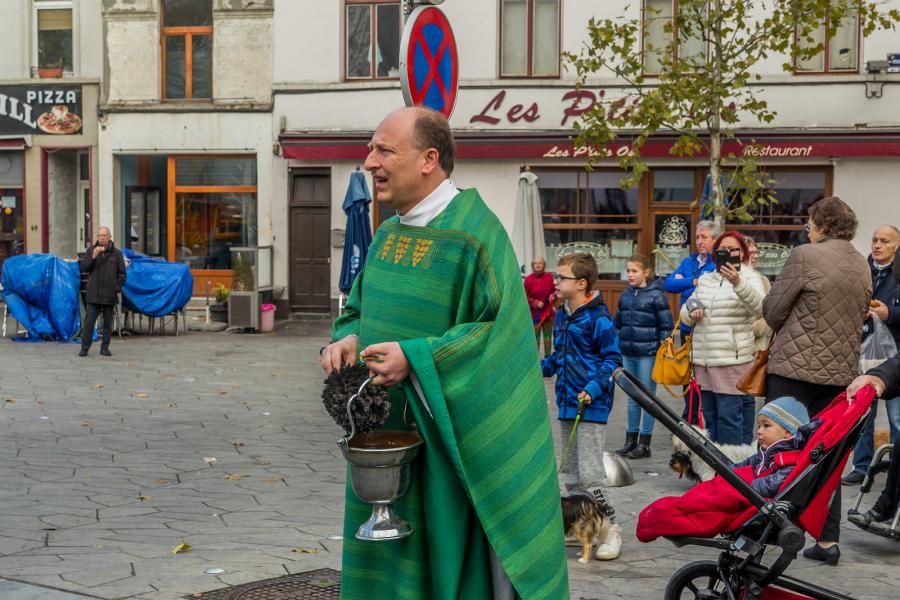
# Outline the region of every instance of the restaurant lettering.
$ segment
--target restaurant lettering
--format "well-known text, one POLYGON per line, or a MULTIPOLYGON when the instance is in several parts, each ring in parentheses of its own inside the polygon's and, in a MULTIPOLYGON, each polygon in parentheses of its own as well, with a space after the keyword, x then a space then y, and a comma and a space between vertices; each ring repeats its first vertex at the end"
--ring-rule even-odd
MULTIPOLYGON (((483 123, 494 126, 499 124, 504 120, 512 125, 520 122, 533 123, 541 118, 540 106, 537 102, 515 103, 506 110, 506 102, 507 90, 501 90, 487 103, 481 111, 470 118, 469 123, 483 123)), ((597 98, 596 94, 588 90, 571 90, 564 93, 560 99, 563 106, 563 114, 560 126, 566 126, 570 120, 578 117, 588 111, 596 104, 597 98)))
POLYGON ((0 86, 0 134, 36 134, 69 135, 77 133, 82 129, 82 119, 81 86, 59 86, 35 85, 33 86, 0 86))
POLYGON ((813 148, 812 145, 787 145, 783 146, 767 145, 749 145, 743 147, 743 156, 762 157, 808 157, 812 155, 813 148))

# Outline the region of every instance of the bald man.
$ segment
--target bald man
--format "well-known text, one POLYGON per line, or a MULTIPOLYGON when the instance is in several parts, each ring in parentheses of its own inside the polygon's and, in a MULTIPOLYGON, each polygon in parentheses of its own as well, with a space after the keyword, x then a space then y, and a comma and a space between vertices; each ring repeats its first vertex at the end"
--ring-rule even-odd
POLYGON ((88 279, 85 298, 86 306, 86 313, 81 335, 81 349, 78 356, 86 357, 91 347, 94 329, 99 315, 103 313, 103 322, 100 353, 104 356, 111 356, 109 349, 112 328, 113 312, 126 277, 126 268, 124 256, 113 244, 109 227, 99 227, 95 244, 87 250, 79 262, 81 270, 90 274, 88 279))
MULTIPOLYGON (((878 319, 885 323, 892 334, 896 343, 900 348, 900 286, 893 275, 895 260, 900 244, 900 231, 895 225, 884 225, 877 228, 872 236, 871 253, 868 259, 871 268, 873 287, 872 303, 868 315, 870 319, 878 319)), ((841 479, 845 485, 856 485, 862 482, 874 454, 874 425, 878 406, 872 411, 854 451, 853 458, 853 470, 841 479)), ((900 397, 886 396, 884 404, 887 412, 890 429, 890 439, 893 444, 900 435, 900 397)), ((863 341, 870 335, 873 329, 871 321, 866 321, 863 332, 863 341)))
POLYGON ((377 126, 364 167, 372 174, 377 200, 398 211, 377 230, 364 267, 353 284, 344 314, 333 324, 332 343, 322 350, 322 365, 327 373, 364 357, 376 384, 388 386, 392 405, 388 428, 404 428, 404 406, 408 408, 425 443, 415 462, 410 492, 394 504, 395 511, 412 525, 413 533, 403 540, 377 543, 355 539, 355 532, 372 511, 346 486, 341 596, 350 599, 467 600, 568 599, 567 571, 556 467, 546 397, 534 347, 534 332, 515 253, 503 226, 474 189, 458 190, 449 178, 454 166, 455 142, 445 117, 429 109, 409 108, 392 112, 377 126))

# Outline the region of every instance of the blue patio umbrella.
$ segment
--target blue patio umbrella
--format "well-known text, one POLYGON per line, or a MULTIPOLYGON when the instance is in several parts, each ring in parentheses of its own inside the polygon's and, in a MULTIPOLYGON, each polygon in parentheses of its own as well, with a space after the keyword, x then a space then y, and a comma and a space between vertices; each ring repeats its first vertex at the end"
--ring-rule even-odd
POLYGON ((342 207, 348 218, 345 235, 342 265, 339 283, 339 289, 345 294, 349 293, 355 278, 362 269, 372 237, 369 215, 369 205, 372 200, 366 182, 364 172, 357 171, 352 174, 342 207))

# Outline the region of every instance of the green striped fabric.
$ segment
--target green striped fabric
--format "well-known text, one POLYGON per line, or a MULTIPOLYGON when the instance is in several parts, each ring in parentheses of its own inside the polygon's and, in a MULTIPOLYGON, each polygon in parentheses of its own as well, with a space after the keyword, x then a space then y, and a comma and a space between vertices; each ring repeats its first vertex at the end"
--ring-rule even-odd
POLYGON ((442 214, 425 227, 402 226, 396 216, 383 224, 375 235, 364 270, 353 285, 345 314, 334 323, 334 340, 353 333, 360 337, 360 349, 377 342, 399 341, 424 394, 426 407, 409 381, 392 393, 392 417, 386 427, 402 427, 402 407, 407 401, 425 442, 413 469, 413 487, 393 508, 413 526, 415 532, 404 541, 364 542, 354 539, 355 530, 368 516, 372 507, 359 501, 347 485, 341 594, 344 599, 474 600, 491 598, 489 546, 493 548, 521 599, 568 599, 567 569, 554 453, 543 382, 537 360, 530 315, 513 250, 504 228, 474 190, 461 191, 442 214))

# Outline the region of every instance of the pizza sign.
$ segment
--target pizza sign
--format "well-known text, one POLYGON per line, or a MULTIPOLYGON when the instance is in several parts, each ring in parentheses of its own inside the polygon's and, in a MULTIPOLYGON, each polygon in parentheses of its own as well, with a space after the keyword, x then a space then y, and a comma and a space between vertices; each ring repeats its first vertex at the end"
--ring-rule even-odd
POLYGON ((16 134, 51 135, 71 135, 79 133, 83 127, 81 90, 80 86, 35 85, 29 86, 0 86, 0 135, 16 134))

